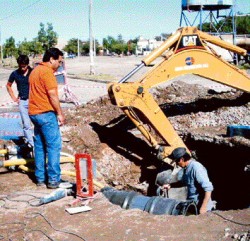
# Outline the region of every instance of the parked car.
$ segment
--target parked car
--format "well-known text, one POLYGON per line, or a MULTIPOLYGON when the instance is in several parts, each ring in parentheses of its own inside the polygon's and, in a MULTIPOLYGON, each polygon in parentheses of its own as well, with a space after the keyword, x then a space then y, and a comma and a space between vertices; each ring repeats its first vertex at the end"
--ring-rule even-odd
POLYGON ((72 59, 76 57, 76 55, 74 54, 69 54, 65 57, 67 58, 71 58, 72 59))

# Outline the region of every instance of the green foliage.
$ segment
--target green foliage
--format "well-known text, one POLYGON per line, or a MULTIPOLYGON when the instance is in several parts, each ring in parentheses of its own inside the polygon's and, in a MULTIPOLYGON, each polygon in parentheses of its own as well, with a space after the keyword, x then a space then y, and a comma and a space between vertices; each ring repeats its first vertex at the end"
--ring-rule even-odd
POLYGON ((16 57, 17 55, 17 49, 15 45, 15 39, 11 36, 10 38, 6 40, 6 42, 3 47, 3 54, 4 58, 9 57, 16 57))
POLYGON ((30 42, 28 42, 26 38, 25 38, 23 42, 19 42, 17 45, 17 50, 19 55, 22 54, 29 55, 30 53, 30 42))
POLYGON ((4 58, 9 57, 16 57, 21 54, 32 55, 35 57, 36 55, 41 54, 48 48, 53 47, 57 44, 58 39, 58 35, 53 29, 53 27, 51 23, 47 23, 47 29, 45 29, 45 25, 42 23, 40 23, 40 29, 38 32, 38 36, 31 41, 27 41, 27 39, 25 39, 21 42, 15 43, 15 38, 11 37, 5 41, 7 42, 3 45, 3 56, 4 58))
MULTIPOLYGON (((69 40, 67 44, 63 49, 66 52, 70 54, 78 54, 78 40, 77 38, 73 38, 69 40)), ((89 53, 89 50, 90 46, 89 41, 85 42, 79 40, 79 53, 80 51, 81 55, 85 55, 89 53)), ((98 53, 100 49, 100 48, 99 44, 97 40, 95 40, 96 53, 98 53)))
MULTIPOLYGON (((90 42, 88 41, 84 43, 82 47, 82 54, 85 55, 89 53, 90 46, 90 42)), ((97 54, 98 54, 101 48, 97 40, 95 40, 96 55, 97 54)))
POLYGON ((137 43, 139 40, 139 36, 134 39, 133 39, 128 40, 132 43, 137 44, 137 43))
POLYGON ((31 53, 34 57, 38 54, 42 54, 43 52, 42 43, 38 42, 37 38, 36 38, 32 40, 34 41, 27 41, 25 38, 23 42, 19 42, 17 45, 17 49, 18 55, 22 54, 31 55, 31 53))
MULTIPOLYGON (((218 29, 220 33, 221 32, 225 32, 228 33, 233 31, 232 26, 232 19, 233 18, 229 17, 226 19, 221 20, 216 24, 214 25, 207 22, 202 25, 202 30, 205 32, 217 32, 218 29)), ((237 34, 249 34, 250 32, 250 16, 237 16, 235 22, 236 20, 236 30, 237 34)), ((200 28, 199 24, 198 27, 199 28, 200 28)))
POLYGON ((90 46, 90 42, 88 41, 84 43, 82 47, 82 50, 83 54, 88 54, 89 52, 90 46))
POLYGON ((109 51, 109 52, 119 54, 117 55, 123 54, 128 52, 133 53, 135 53, 136 43, 138 42, 138 38, 133 40, 130 40, 126 43, 123 39, 121 34, 119 34, 116 40, 113 36, 108 36, 108 37, 103 39, 103 46, 104 50, 109 51))
POLYGON ((38 41, 42 43, 42 44, 46 44, 47 40, 46 36, 45 25, 42 23, 40 23, 40 30, 38 32, 38 41))
MULTIPOLYGON (((63 49, 65 52, 72 54, 77 54, 78 52, 78 40, 77 38, 73 38, 69 40, 67 44, 63 49)), ((82 41, 79 40, 79 51, 82 52, 82 45, 83 45, 82 41)))
POLYGON ((44 51, 43 46, 41 42, 39 42, 37 38, 34 38, 33 41, 30 42, 30 54, 33 54, 34 57, 39 54, 42 54, 44 51))
POLYGON ((110 49, 112 53, 113 52, 114 52, 119 55, 125 52, 126 48, 126 45, 121 43, 116 43, 112 45, 110 49))
POLYGON ((119 33, 117 40, 118 43, 120 44, 124 44, 125 42, 123 39, 122 35, 120 34, 119 33))
POLYGON ((125 52, 130 54, 134 54, 136 53, 136 49, 137 43, 139 38, 135 38, 137 39, 129 40, 126 46, 126 48, 125 52))
POLYGON ((40 23, 40 30, 38 32, 38 42, 40 42, 41 43, 44 50, 48 49, 49 48, 53 47, 57 44, 58 40, 58 35, 53 29, 52 23, 47 23, 47 29, 45 29, 45 25, 42 23, 40 23))
POLYGON ((111 51, 112 45, 117 44, 118 41, 113 37, 112 36, 108 36, 108 37, 103 39, 103 45, 104 49, 106 49, 110 51, 111 51))
POLYGON ((238 34, 250 34, 250 16, 245 16, 241 17, 237 17, 236 19, 237 33, 238 34))

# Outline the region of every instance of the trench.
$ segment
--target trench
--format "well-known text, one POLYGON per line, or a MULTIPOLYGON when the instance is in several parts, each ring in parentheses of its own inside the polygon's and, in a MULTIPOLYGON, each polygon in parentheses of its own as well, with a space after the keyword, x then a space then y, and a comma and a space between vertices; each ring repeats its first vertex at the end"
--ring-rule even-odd
POLYGON ((217 209, 222 210, 241 209, 248 208, 250 204, 250 187, 249 183, 250 177, 250 172, 246 170, 246 166, 250 164, 249 154, 250 154, 249 146, 245 146, 237 143, 233 144, 227 143, 218 143, 210 142, 202 140, 198 140, 193 136, 189 135, 186 139, 186 143, 191 150, 195 151, 197 160, 203 164, 207 169, 209 177, 213 184, 214 188, 212 195, 213 199, 217 201, 217 209))
MULTIPOLYGON (((217 137, 206 137, 188 133, 182 137, 185 141, 186 146, 195 154, 194 158, 206 167, 210 179, 213 184, 214 188, 211 198, 217 202, 216 210, 235 210, 248 208, 250 204, 250 187, 249 183, 250 177, 250 172, 246 170, 246 166, 250 164, 250 151, 249 140, 242 137, 241 138, 246 140, 245 144, 236 138, 229 138, 221 136, 217 137)), ((98 134, 101 141, 107 143, 115 152, 120 154, 131 162, 140 167, 140 183, 146 181, 149 185, 146 193, 140 190, 134 190, 148 196, 155 196, 157 187, 155 184, 156 177, 159 172, 171 168, 168 164, 159 162, 151 151, 150 146, 140 138, 127 131, 130 123, 126 117, 123 121, 119 122, 118 126, 116 125, 111 128, 106 126, 96 126, 92 123, 93 128, 98 134), (137 160, 137 156, 141 156, 141 160, 137 160), (152 164, 155 168, 149 168, 152 164), (109 133, 115 133, 112 135, 109 133)), ((132 190, 130 184, 124 182, 123 186, 123 190, 132 190)), ((179 190, 176 190, 175 196, 178 196, 179 190)))
MULTIPOLYGON (((209 129, 214 134, 210 137, 195 134, 191 134, 193 130, 185 130, 182 135, 186 145, 195 155, 195 159, 201 163, 206 167, 210 179, 213 184, 214 188, 211 198, 217 202, 216 209, 224 211, 242 209, 248 208, 250 204, 250 187, 249 183, 250 177, 250 171, 245 169, 250 163, 250 149, 249 140, 245 139, 247 143, 242 142, 236 138, 230 138, 221 135, 216 137, 216 135, 212 128, 216 129, 218 127, 214 126, 209 129)), ((115 152, 121 155, 135 164, 140 167, 140 183, 146 181, 149 185, 146 193, 140 190, 136 190, 148 196, 155 196, 157 187, 155 184, 156 177, 159 172, 170 168, 168 165, 160 164, 151 148, 145 141, 133 133, 134 127, 129 120, 122 115, 116 120, 112 120, 112 128, 109 124, 103 125, 99 125, 96 123, 91 123, 92 128, 98 135, 101 141, 108 144, 115 152), (156 168, 150 169, 153 164, 156 168), (137 156, 141 157, 138 160, 137 156)), ((238 106, 246 106, 250 99, 250 95, 244 93, 234 99, 221 98, 217 98, 205 99, 200 99, 187 103, 176 103, 165 105, 160 105, 166 116, 175 118, 175 116, 186 115, 191 113, 206 112, 211 112, 217 109, 227 110, 228 108, 238 106)), ((123 189, 127 190, 131 187, 124 182, 123 189)), ((232 115, 236 114, 232 110, 232 115)), ((225 128, 226 126, 219 126, 225 128)))
MULTIPOLYGON (((232 210, 249 208, 250 204, 250 172, 248 168, 250 164, 250 144, 249 140, 242 137, 237 137, 229 138, 225 135, 216 136, 215 134, 210 137, 204 136, 197 134, 192 134, 192 129, 190 134, 189 130, 184 133, 182 137, 186 145, 194 154, 195 159, 204 165, 208 172, 209 177, 213 184, 214 188, 211 198, 217 202, 216 208, 219 210, 232 210)), ((172 105, 162 105, 161 108, 168 117, 193 113, 204 112, 211 112, 216 109, 224 109, 237 106, 243 106, 250 102, 250 96, 248 93, 244 93, 234 99, 226 98, 217 98, 217 95, 211 92, 212 99, 202 99, 202 98, 190 103, 175 103, 172 105)), ((211 127, 210 131, 217 128, 215 127, 211 127)))
MULTIPOLYGON (((249 183, 250 179, 250 172, 247 168, 250 164, 250 147, 236 143, 232 144, 227 142, 221 143, 199 139, 197 141, 196 137, 189 134, 185 138, 185 143, 194 154, 195 159, 204 165, 207 169, 210 180, 213 183, 214 189, 212 193, 212 200, 217 201, 216 209, 224 211, 229 210, 233 210, 249 208, 250 202, 250 187, 249 183)), ((155 180, 158 172, 163 169, 162 166, 154 170, 147 170, 146 174, 149 186, 147 195, 154 196, 156 192, 155 180)), ((185 192, 179 188, 172 189, 172 197, 175 198, 175 197, 183 199, 185 196, 185 192)))

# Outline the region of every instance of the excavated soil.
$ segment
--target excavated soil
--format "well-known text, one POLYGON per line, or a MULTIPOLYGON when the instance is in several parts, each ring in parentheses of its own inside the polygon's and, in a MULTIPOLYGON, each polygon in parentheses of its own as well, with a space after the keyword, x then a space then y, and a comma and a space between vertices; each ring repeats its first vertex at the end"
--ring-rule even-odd
MULTIPOLYGON (((144 189, 145 182, 150 184, 154 179, 149 179, 157 173, 157 168, 162 165, 157 159, 155 154, 152 149, 144 138, 129 119, 115 106, 111 104, 108 97, 103 97, 77 109, 68 111, 68 124, 63 133, 65 140, 64 147, 65 151, 73 153, 86 152, 91 154, 93 158, 97 160, 98 166, 98 170, 102 175, 107 184, 120 188, 127 188, 144 189)), ((231 91, 224 93, 214 93, 213 91, 197 85, 190 85, 183 82, 177 82, 165 88, 154 90, 152 93, 166 115, 177 132, 184 140, 189 148, 196 156, 201 154, 199 148, 200 144, 196 148, 194 142, 201 142, 215 145, 210 150, 206 150, 203 155, 208 155, 212 152, 214 155, 213 160, 218 154, 213 149, 218 145, 222 148, 228 146, 235 151, 236 146, 241 146, 249 155, 249 140, 241 137, 226 137, 227 126, 235 124, 242 125, 250 125, 250 95, 237 91, 231 91)))
MULTIPOLYGON (((70 196, 52 203, 37 207, 32 206, 32 200, 49 193, 47 189, 39 189, 34 185, 34 175, 10 171, 4 168, 0 169, 0 187, 1 191, 0 210, 0 240, 138 240, 249 240, 250 200, 249 193, 249 168, 250 140, 243 137, 227 137, 227 125, 250 125, 250 95, 234 90, 219 93, 197 85, 191 85, 178 81, 167 87, 154 89, 152 93, 173 126, 197 159, 205 165, 215 188, 213 197, 218 203, 218 211, 197 216, 182 216, 154 215, 135 209, 125 210, 105 199, 101 194, 88 204, 93 209, 89 212, 70 215, 64 209, 76 199, 70 196)), ((98 173, 97 180, 105 185, 109 185, 119 190, 133 190, 151 196, 155 195, 155 177, 158 172, 168 165, 157 160, 156 155, 150 146, 128 118, 115 106, 111 104, 107 95, 77 108, 71 108, 66 111, 67 123, 62 129, 63 143, 63 151, 71 154, 80 153, 88 153, 96 160, 98 173)), ((62 169, 70 170, 75 168, 70 164, 63 164, 62 169)), ((74 178, 64 176, 64 179, 74 182, 74 178)))

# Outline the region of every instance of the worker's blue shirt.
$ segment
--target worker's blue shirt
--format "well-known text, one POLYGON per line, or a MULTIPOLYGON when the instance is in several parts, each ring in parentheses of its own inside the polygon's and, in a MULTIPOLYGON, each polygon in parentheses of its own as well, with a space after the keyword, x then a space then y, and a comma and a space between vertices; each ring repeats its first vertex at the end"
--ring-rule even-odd
POLYGON ((27 100, 29 96, 29 76, 32 70, 29 66, 29 70, 27 75, 25 77, 18 69, 12 72, 9 78, 8 82, 12 83, 15 82, 16 82, 17 86, 17 88, 19 95, 20 99, 27 100))
POLYGON ((203 199, 201 199, 200 195, 204 195, 204 192, 209 192, 213 191, 213 186, 208 177, 207 171, 205 167, 200 163, 196 161, 193 159, 191 159, 188 165, 184 170, 182 180, 187 187, 188 191, 187 200, 192 200, 196 202, 198 202, 203 199))

